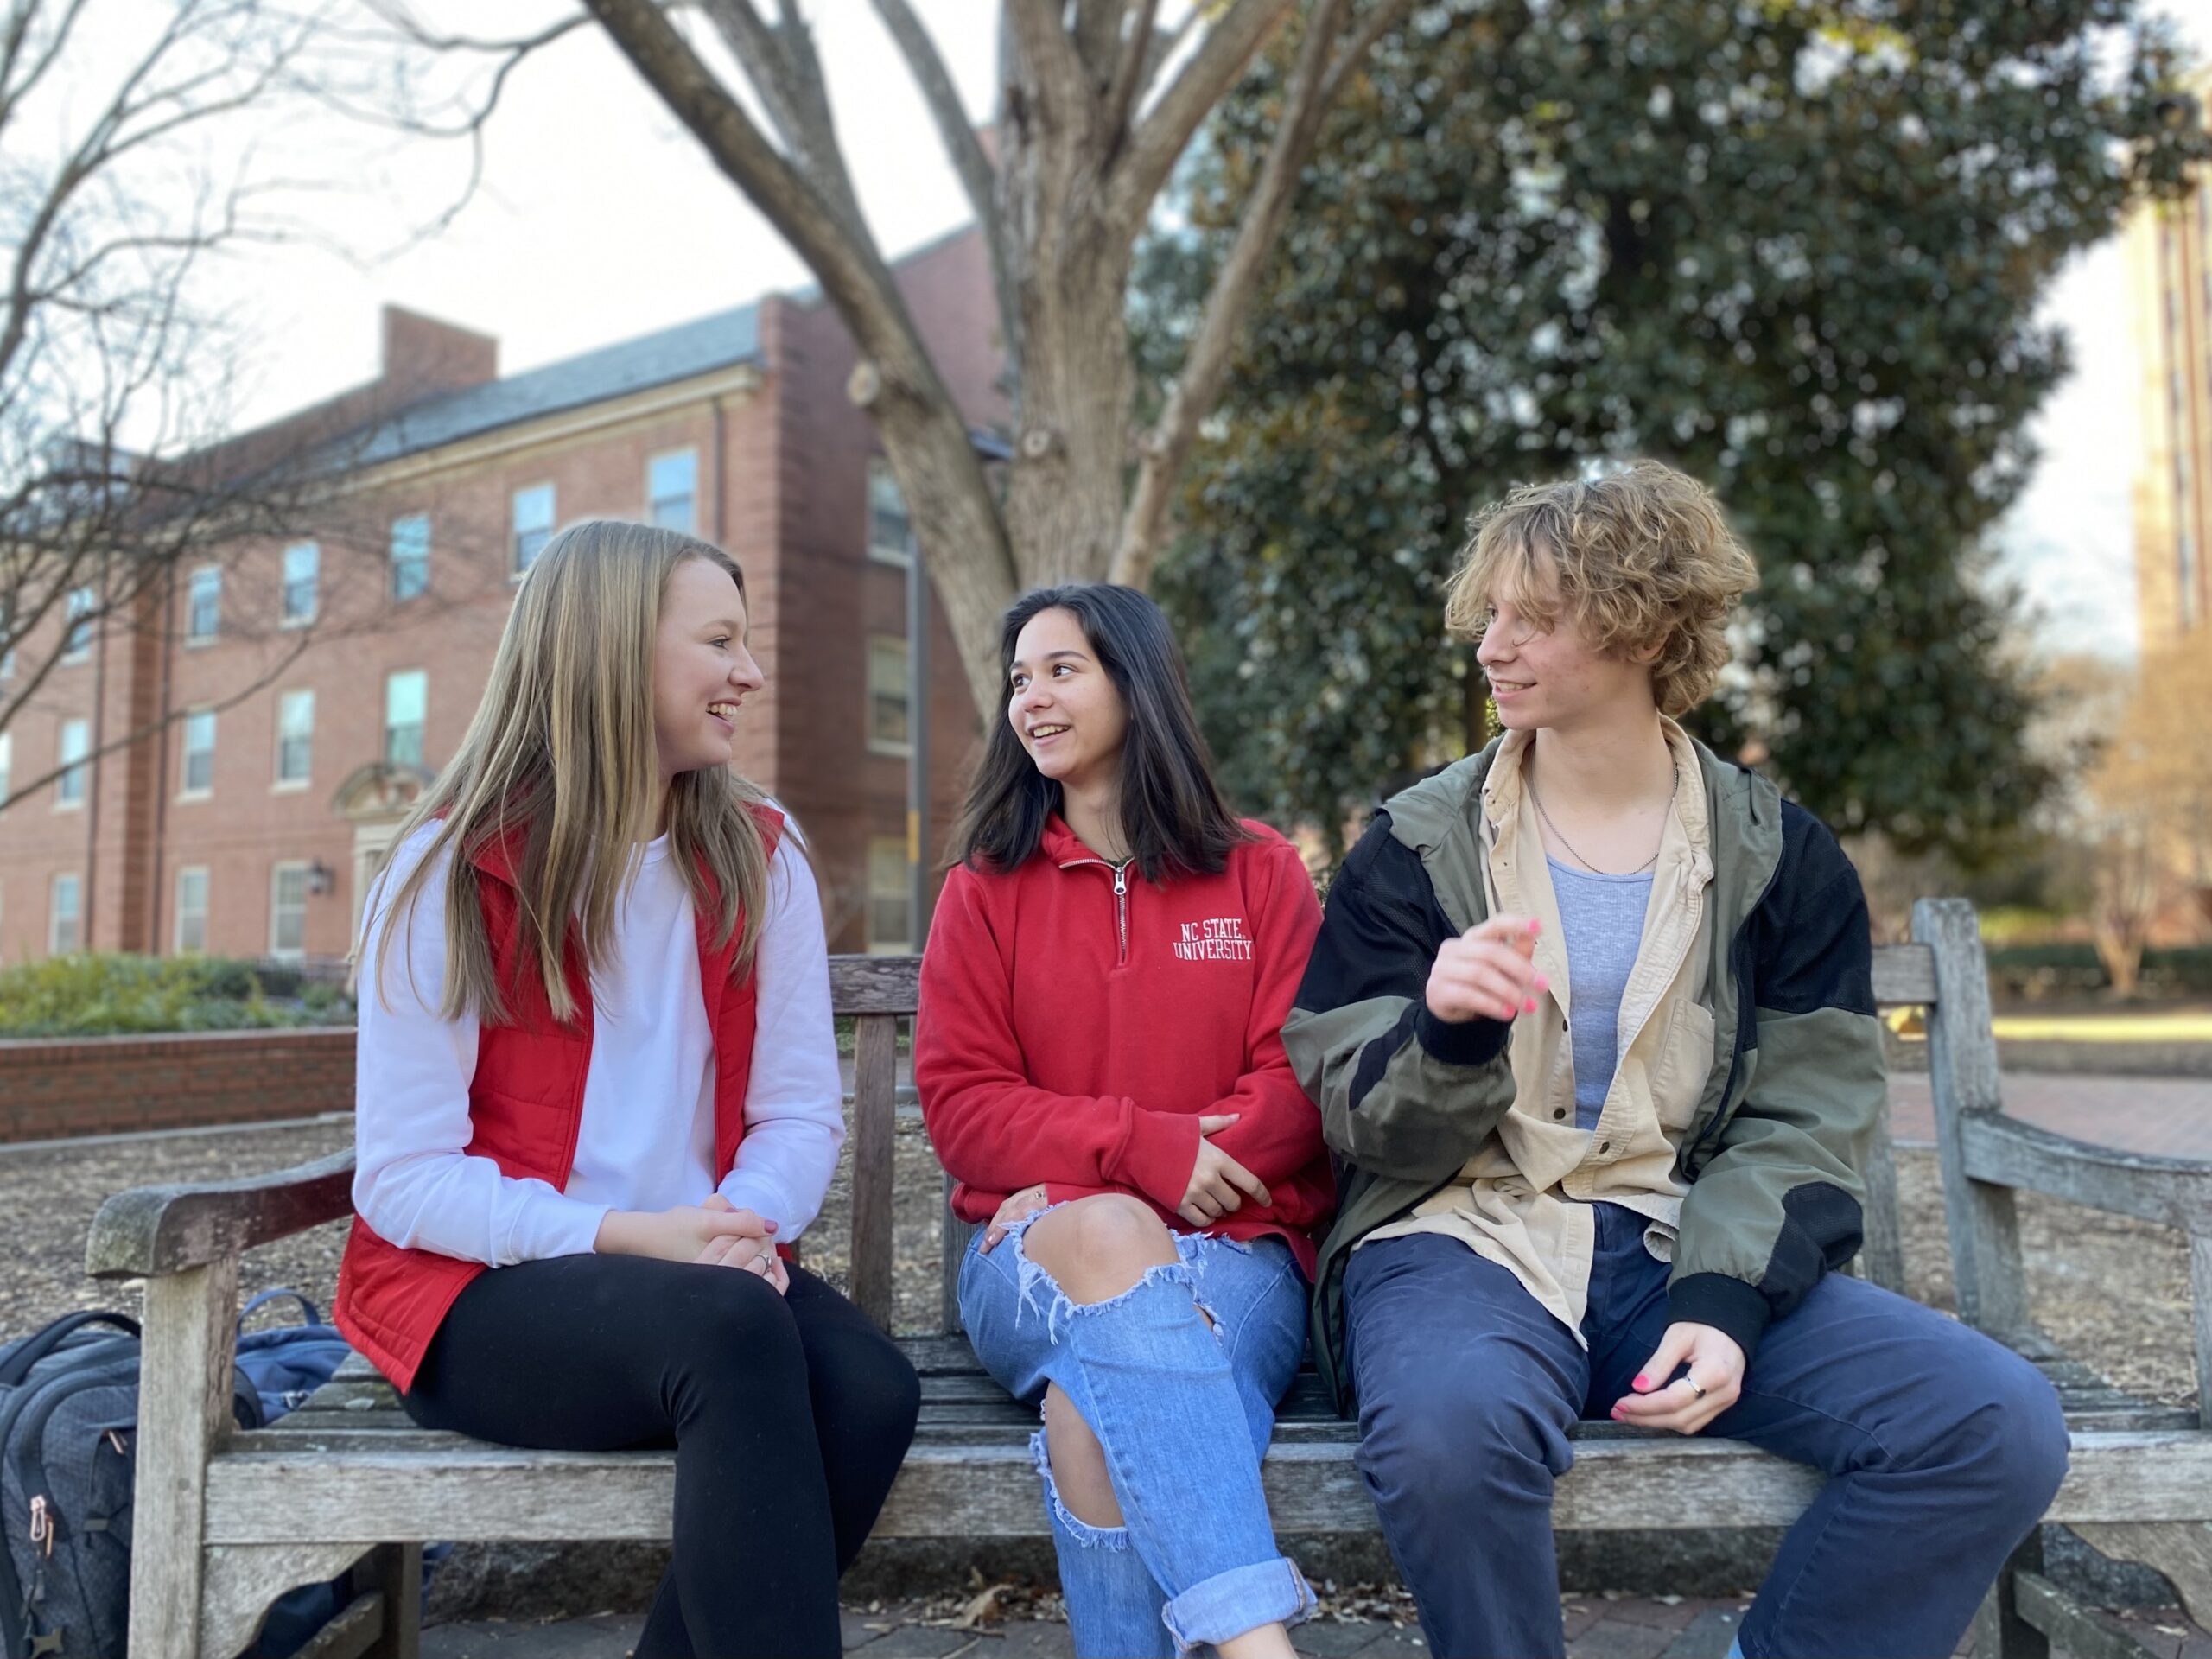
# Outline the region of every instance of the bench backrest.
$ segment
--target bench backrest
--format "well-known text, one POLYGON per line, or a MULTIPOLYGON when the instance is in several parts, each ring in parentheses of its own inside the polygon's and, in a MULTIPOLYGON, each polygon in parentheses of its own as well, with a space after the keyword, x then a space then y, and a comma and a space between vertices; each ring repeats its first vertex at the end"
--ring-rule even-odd
MULTIPOLYGON (((850 1294, 858 1305, 887 1330, 893 1326, 894 1142, 899 1098, 895 1054, 899 1027, 911 1022, 918 1004, 918 957, 842 956, 831 958, 833 1012, 855 1019, 855 1091, 850 1130, 853 1147, 850 1294)), ((1996 1110, 1996 1054, 1977 919, 1970 903, 1950 899, 1922 901, 1914 912, 1914 943, 1876 947, 1872 969, 1877 1005, 1924 1008, 1939 1127, 1961 1109, 1996 1110)), ((1866 1246, 1859 1269, 1872 1281, 1902 1291, 1904 1281, 1893 1164, 1885 1133, 1870 1151, 1866 1246)), ((941 1211, 943 1252, 940 1330, 958 1331, 957 1276, 969 1230, 946 1206, 941 1211)))

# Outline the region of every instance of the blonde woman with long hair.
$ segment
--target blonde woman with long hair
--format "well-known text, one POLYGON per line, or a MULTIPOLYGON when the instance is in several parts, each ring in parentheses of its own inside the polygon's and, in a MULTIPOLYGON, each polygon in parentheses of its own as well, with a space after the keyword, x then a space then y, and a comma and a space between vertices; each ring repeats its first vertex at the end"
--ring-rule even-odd
POLYGON ((362 925, 354 1225, 340 1276, 337 1323, 393 1382, 415 1421, 508 1445, 585 1451, 674 1445, 674 1557, 635 1649, 639 1655, 836 1655, 836 1579, 865 1541, 913 1433, 919 1385, 898 1349, 842 1297, 779 1254, 817 1214, 844 1136, 823 925, 812 872, 781 813, 731 768, 740 705, 764 683, 748 649, 743 575, 726 553, 688 536, 639 524, 590 521, 555 536, 521 585, 480 704, 460 748, 404 827, 362 925))

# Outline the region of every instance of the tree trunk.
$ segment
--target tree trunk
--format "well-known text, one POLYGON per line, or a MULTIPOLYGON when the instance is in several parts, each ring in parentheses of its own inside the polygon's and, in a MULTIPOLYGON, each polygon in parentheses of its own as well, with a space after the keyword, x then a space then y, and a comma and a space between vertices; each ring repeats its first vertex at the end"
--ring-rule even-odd
POLYGON ((1020 287, 1026 353, 1022 405, 1005 512, 1018 582, 1023 589, 1064 582, 1107 580, 1121 531, 1134 375, 1123 307, 1130 258, 1127 249, 1077 249, 1020 287))
POLYGON ((2095 946, 2099 958, 2108 976, 2111 994, 2115 1000, 2125 1001, 2133 998, 2138 990, 2144 946, 2142 939, 2131 930, 2100 926, 2096 931, 2095 946))
POLYGON ((1002 553, 1005 531, 987 495, 981 495, 970 485, 976 460, 964 423, 944 418, 950 405, 896 388, 887 376, 873 401, 866 400, 899 483, 925 569, 944 610, 978 710, 995 709, 1002 676, 997 645, 1001 617, 1021 583, 1002 553))
POLYGON ((1100 211, 1109 158, 1093 99, 1069 94, 1064 64, 1038 62, 1015 29, 1008 33, 1005 64, 1007 84, 995 203, 1023 353, 1013 460, 1004 510, 1018 588, 1106 578, 1120 533, 1134 379, 1125 313, 1135 231, 1100 211))

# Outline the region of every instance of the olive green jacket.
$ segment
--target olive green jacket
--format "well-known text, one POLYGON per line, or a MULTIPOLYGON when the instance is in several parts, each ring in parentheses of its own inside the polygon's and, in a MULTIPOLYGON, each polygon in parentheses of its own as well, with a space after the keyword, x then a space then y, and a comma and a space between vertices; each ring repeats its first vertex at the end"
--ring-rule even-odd
MULTIPOLYGON (((1822 1273, 1846 1263, 1861 1244, 1861 1165, 1885 1096, 1883 1050, 1872 991, 1869 921, 1857 874, 1827 829, 1754 772, 1722 762, 1700 745, 1713 873, 1701 946, 1713 953, 1707 982, 1715 1030, 1711 1070, 1679 1149, 1684 1196, 1669 1281, 1670 1316, 1723 1329, 1750 1355, 1768 1323, 1794 1308, 1822 1273)), ((1351 1409, 1352 1382, 1344 1363, 1344 1268, 1355 1243, 1454 1181, 1514 1104, 1510 1027, 1486 1020, 1448 1025, 1427 1012, 1424 985, 1439 946, 1487 916, 1482 788, 1498 743, 1390 798, 1332 884, 1322 931, 1283 1037, 1293 1066, 1319 1107, 1338 1174, 1338 1213, 1323 1246, 1314 1297, 1314 1352, 1341 1410, 1351 1409)))

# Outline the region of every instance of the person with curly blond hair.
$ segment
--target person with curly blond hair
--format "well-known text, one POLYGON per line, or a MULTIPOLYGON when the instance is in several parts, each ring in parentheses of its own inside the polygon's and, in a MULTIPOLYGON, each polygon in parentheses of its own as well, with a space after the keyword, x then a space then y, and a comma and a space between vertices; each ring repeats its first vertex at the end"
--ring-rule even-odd
POLYGON ((1315 1350, 1341 1408, 1358 1413, 1360 1470, 1439 1659, 1564 1653, 1549 1507, 1578 1418, 1743 1440, 1821 1470, 1826 1485, 1792 1529, 1740 1630, 1738 1653, 1763 1656, 1949 1655, 2002 1563, 2041 1516, 2064 1473, 2069 1439, 2053 1389, 2027 1361, 1936 1313, 1840 1272, 1861 1244, 1861 1167, 1885 1096, 1866 907, 1857 876, 1830 831, 1757 772, 1720 760, 1676 724, 1712 692, 1729 658, 1728 619, 1757 570, 1708 489, 1673 468, 1647 461, 1597 476, 1522 487, 1477 516, 1445 620, 1477 645, 1503 734, 1486 748, 1389 799, 1339 872, 1283 1041, 1339 1160, 1339 1210, 1316 1276, 1315 1350))

